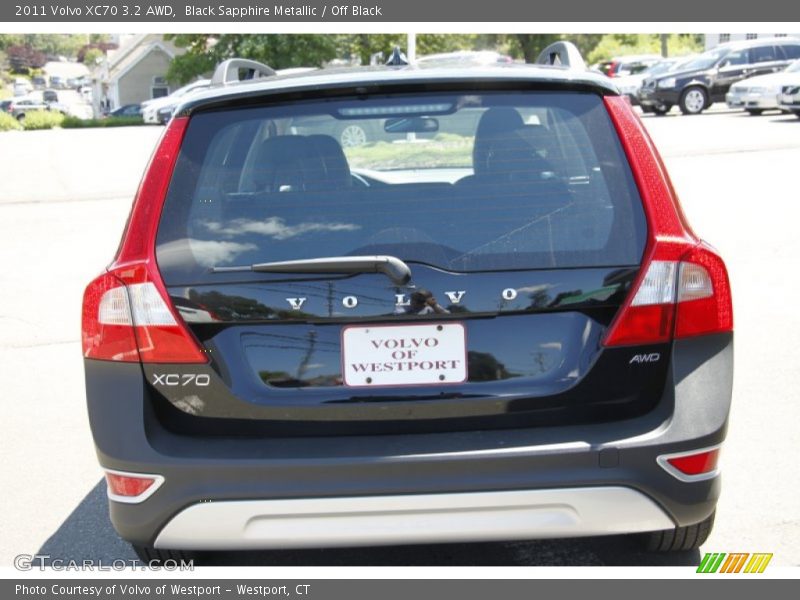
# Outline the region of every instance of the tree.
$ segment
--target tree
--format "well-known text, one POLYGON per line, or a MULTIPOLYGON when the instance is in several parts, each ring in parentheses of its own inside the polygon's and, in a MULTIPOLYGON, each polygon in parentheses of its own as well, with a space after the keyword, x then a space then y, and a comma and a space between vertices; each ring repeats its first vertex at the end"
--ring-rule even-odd
POLYGON ((46 62, 46 57, 44 53, 34 49, 29 46, 17 45, 6 48, 7 58, 12 71, 17 72, 25 72, 31 69, 35 69, 42 68, 46 62))
POLYGON ((173 59, 167 74, 168 81, 179 83, 184 83, 200 75, 210 73, 216 64, 230 57, 241 57, 264 62, 276 69, 310 66, 321 66, 337 56, 337 36, 310 34, 180 34, 165 37, 172 40, 177 47, 186 48, 186 53, 173 59))
POLYGON ((599 34, 511 34, 496 36, 498 44, 505 44, 510 55, 515 58, 523 58, 526 63, 534 63, 543 49, 551 43, 562 40, 570 41, 576 45, 581 53, 585 57, 596 47, 603 37, 599 34))

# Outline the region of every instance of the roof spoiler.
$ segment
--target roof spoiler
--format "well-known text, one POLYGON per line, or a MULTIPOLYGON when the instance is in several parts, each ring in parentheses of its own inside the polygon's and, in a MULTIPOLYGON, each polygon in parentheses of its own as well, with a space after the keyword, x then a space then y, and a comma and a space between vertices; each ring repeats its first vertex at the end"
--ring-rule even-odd
POLYGON ((587 66, 582 57, 579 50, 573 43, 565 41, 560 41, 549 45, 540 53, 535 63, 541 65, 560 66, 575 70, 586 70, 587 66))
POLYGON ((211 86, 214 87, 231 85, 246 81, 268 77, 276 76, 276 71, 267 65, 256 61, 240 58, 232 58, 224 61, 217 66, 211 79, 211 86))

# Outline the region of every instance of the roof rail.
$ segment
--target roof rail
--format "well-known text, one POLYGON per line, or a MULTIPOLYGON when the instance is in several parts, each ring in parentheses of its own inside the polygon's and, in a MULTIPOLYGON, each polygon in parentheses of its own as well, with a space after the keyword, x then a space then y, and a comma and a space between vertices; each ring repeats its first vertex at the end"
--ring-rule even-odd
POLYGON ((587 67, 578 49, 573 43, 565 41, 560 41, 549 45, 540 53, 536 61, 536 64, 544 65, 561 66, 571 69, 578 70, 586 70, 587 67))
POLYGON ((275 70, 265 64, 252 60, 240 58, 232 58, 224 61, 217 66, 211 79, 211 83, 212 87, 225 86, 238 83, 244 81, 267 77, 276 76, 275 70), (245 70, 245 76, 240 79, 240 71, 245 70))

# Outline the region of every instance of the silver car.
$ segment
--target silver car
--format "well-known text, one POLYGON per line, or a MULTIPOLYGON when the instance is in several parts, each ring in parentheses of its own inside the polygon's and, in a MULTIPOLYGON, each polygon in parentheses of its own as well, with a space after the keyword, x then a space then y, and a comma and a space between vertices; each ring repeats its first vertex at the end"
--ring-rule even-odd
POLYGON ((758 115, 767 110, 780 110, 778 97, 783 87, 795 84, 800 86, 800 59, 797 59, 781 72, 758 76, 743 80, 731 86, 726 98, 727 106, 734 109, 743 109, 752 115, 758 115))

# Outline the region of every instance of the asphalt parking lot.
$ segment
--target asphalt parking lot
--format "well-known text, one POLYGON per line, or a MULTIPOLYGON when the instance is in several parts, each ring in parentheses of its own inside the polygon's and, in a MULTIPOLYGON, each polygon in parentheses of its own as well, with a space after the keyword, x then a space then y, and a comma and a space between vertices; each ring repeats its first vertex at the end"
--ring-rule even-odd
MULTIPOLYGON (((3 522, 0 540, 0 566, 11 566, 14 555, 40 553, 74 560, 133 558, 132 552, 115 534, 107 518, 105 492, 95 458, 85 411, 79 325, 82 288, 112 258, 140 175, 161 129, 150 127, 0 133, 0 241, 4 266, 0 271, 0 362, 3 366, 1 416, 4 427, 0 473, 6 491, 0 500, 3 522)), ((800 260, 799 212, 800 118, 774 113, 756 117, 720 109, 698 116, 643 117, 661 151, 689 219, 697 231, 720 250, 729 265, 735 302, 736 360, 733 413, 723 456, 723 491, 715 529, 703 551, 775 553, 771 565, 800 565, 800 481, 797 476, 798 438, 795 425, 800 421, 800 371, 795 351, 800 335, 800 313, 792 301, 800 292, 796 268, 800 260)), ((215 554, 207 558, 213 564, 323 565, 599 565, 698 564, 699 552, 665 556, 643 554, 629 539, 614 538, 369 549, 215 554)))

